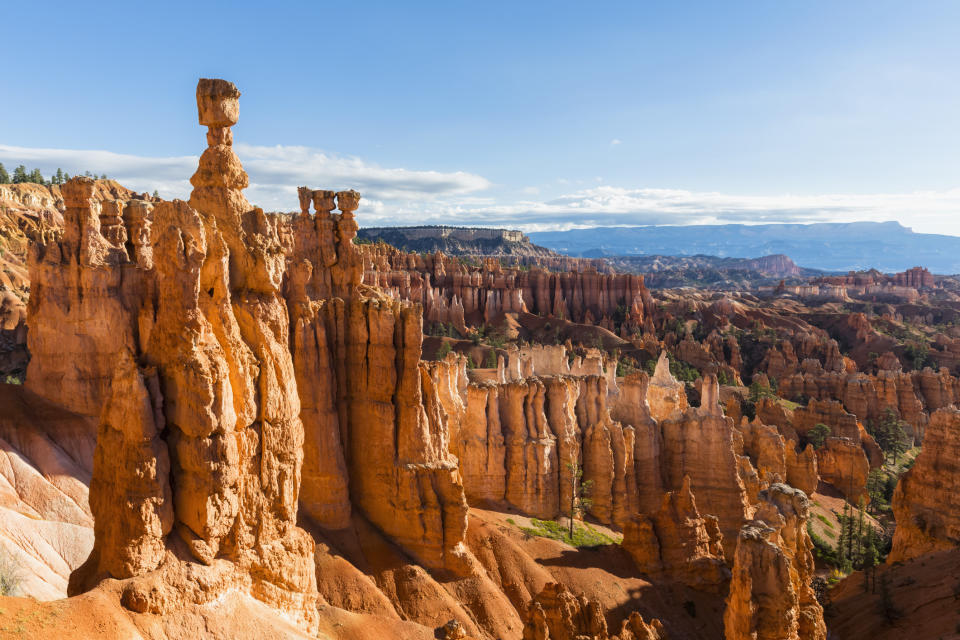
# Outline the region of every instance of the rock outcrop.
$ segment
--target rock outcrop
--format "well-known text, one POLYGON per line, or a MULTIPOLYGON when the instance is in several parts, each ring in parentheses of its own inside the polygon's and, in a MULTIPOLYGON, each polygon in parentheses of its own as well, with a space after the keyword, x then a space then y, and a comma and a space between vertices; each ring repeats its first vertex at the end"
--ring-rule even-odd
POLYGON ((888 563, 908 560, 923 554, 960 547, 960 495, 957 484, 960 480, 960 411, 951 408, 938 410, 931 416, 923 449, 911 469, 901 476, 894 493, 892 504, 897 523, 891 552, 888 556, 888 563))
POLYGON ((720 592, 726 585, 730 573, 723 560, 722 536, 716 516, 701 516, 690 488, 690 477, 685 477, 680 490, 665 493, 659 510, 652 515, 636 514, 624 528, 623 548, 630 554, 640 571, 648 575, 676 581, 701 590, 720 592))
POLYGON ((93 181, 78 177, 64 185, 65 231, 40 244, 30 263, 36 290, 31 298, 31 388, 80 414, 100 417, 90 497, 96 540, 88 561, 71 576, 70 593, 86 591, 105 578, 126 579, 123 600, 128 609, 158 613, 214 599, 229 585, 286 611, 309 628, 317 612, 312 538, 296 526, 302 486, 305 515, 328 529, 347 526, 353 506, 426 567, 466 572, 466 501, 447 439, 449 414, 442 410, 437 386, 419 360, 422 335, 420 308, 361 288, 362 264, 353 243, 358 193, 312 192, 318 213, 284 221, 249 205, 241 192, 249 181, 232 149, 231 126, 237 121, 239 92, 230 82, 202 80, 196 91, 201 124, 208 127, 208 146, 200 161, 190 202, 128 203, 125 208, 98 204, 93 181), (334 197, 341 213, 331 215, 334 197))
POLYGON ((762 493, 760 506, 754 520, 744 526, 739 535, 724 619, 726 640, 826 640, 826 631, 822 609, 816 599, 810 584, 814 569, 812 545, 806 530, 806 524, 809 514, 808 499, 802 492, 782 484, 775 484, 762 493))
POLYGON ((538 594, 529 607, 523 633, 523 640, 573 640, 584 637, 593 640, 604 640, 608 638, 606 622, 601 609, 597 603, 588 600, 583 596, 576 597, 565 587, 558 583, 550 583, 538 594))
POLYGON ((682 487, 686 476, 690 478, 690 485, 700 504, 708 505, 709 513, 718 517, 726 558, 732 558, 736 543, 736 536, 741 526, 752 514, 751 495, 756 496, 758 479, 749 459, 737 453, 733 420, 724 416, 719 405, 709 399, 717 397, 715 376, 709 376, 703 386, 713 391, 702 396, 708 399, 701 408, 689 408, 681 414, 673 413, 674 417, 661 421, 662 444, 661 463, 662 477, 667 488, 682 487))
MULTIPOLYGON (((316 617, 312 540, 296 523, 304 435, 289 343, 289 322, 281 291, 284 261, 275 223, 247 203, 241 192, 248 180, 233 150, 230 127, 237 122, 239 91, 226 81, 201 80, 196 91, 200 123, 208 127, 208 145, 193 180, 191 202, 160 202, 153 212, 152 265, 145 251, 134 252, 134 263, 124 240, 149 235, 117 231, 125 223, 117 213, 97 215, 90 179, 74 178, 63 187, 67 206, 63 240, 47 245, 35 261, 38 279, 71 276, 63 290, 84 300, 88 283, 103 283, 102 300, 90 295, 91 303, 102 305, 88 326, 92 330, 63 345, 85 355, 94 385, 85 382, 81 409, 102 406, 91 488, 95 541, 89 560, 70 577, 70 593, 81 593, 107 578, 129 579, 123 591, 123 604, 134 611, 164 613, 188 604, 211 601, 231 585, 286 611, 309 627, 316 617)), ((59 309, 70 320, 85 310, 59 306, 39 293, 30 303, 59 309)), ((55 374, 40 357, 32 380, 45 381, 55 374)), ((39 335, 51 338, 58 331, 43 322, 60 318, 36 317, 39 335)))
POLYGON ((513 382, 470 384, 464 393, 464 417, 454 441, 466 494, 472 505, 509 505, 529 515, 549 519, 568 513, 573 489, 573 476, 577 469, 582 470, 584 480, 592 484, 590 513, 602 522, 622 525, 638 507, 636 446, 634 428, 611 420, 606 404, 607 393, 606 378, 598 376, 537 376, 513 382))
POLYGON ((845 495, 851 502, 855 502, 865 494, 867 478, 870 470, 869 463, 859 443, 848 438, 836 437, 827 437, 823 447, 816 451, 818 472, 821 479, 831 484, 845 495))
POLYGON ((461 331, 468 325, 478 327, 504 313, 525 313, 546 315, 579 323, 596 324, 611 330, 619 328, 621 335, 630 335, 642 326, 654 304, 641 275, 601 273, 594 262, 569 258, 539 259, 548 268, 534 267, 527 271, 505 270, 498 259, 484 259, 481 266, 474 267, 441 253, 422 255, 406 253, 385 245, 372 245, 365 248, 365 283, 379 287, 398 298, 420 303, 424 308, 424 317, 433 322, 451 323, 461 331))
POLYGON ((681 413, 689 406, 684 386, 671 375, 666 350, 660 353, 653 375, 650 379, 647 390, 647 403, 652 417, 659 422, 681 413))
POLYGON ((43 400, 20 386, 0 384, 0 527, 0 552, 7 563, 6 568, 15 567, 19 578, 18 595, 44 600, 65 598, 70 573, 85 561, 93 545, 93 517, 89 504, 89 486, 96 440, 96 423, 91 419, 72 414, 43 400))

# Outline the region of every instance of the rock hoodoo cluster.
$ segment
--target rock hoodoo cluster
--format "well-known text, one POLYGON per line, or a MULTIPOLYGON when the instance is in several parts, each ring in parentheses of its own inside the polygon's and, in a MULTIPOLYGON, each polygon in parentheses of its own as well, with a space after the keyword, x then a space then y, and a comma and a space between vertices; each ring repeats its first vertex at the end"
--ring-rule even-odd
MULTIPOLYGON (((950 548, 960 539, 953 498, 940 479, 956 477, 957 410, 960 386, 947 370, 903 371, 891 350, 873 358, 875 373, 858 372, 858 360, 795 318, 767 316, 728 297, 655 303, 641 276, 608 273, 585 261, 514 270, 491 258, 475 266, 441 254, 421 255, 355 242, 360 193, 300 188, 297 214, 267 213, 245 200, 248 178, 232 146, 241 93, 224 80, 200 80, 196 105, 208 139, 186 203, 111 191, 89 178, 73 178, 61 188, 62 222, 32 233, 26 332, 20 308, 15 324, 30 349, 25 394, 70 416, 86 454, 70 459, 77 483, 61 482, 52 464, 17 486, 17 508, 46 516, 54 503, 72 525, 93 530, 89 555, 64 551, 69 594, 109 594, 133 617, 203 615, 238 594, 289 623, 294 633, 366 639, 363 628, 401 638, 628 639, 696 638, 826 640, 823 612, 810 586, 814 570, 808 497, 824 482, 853 502, 865 493, 869 472, 883 464, 883 453, 864 427, 892 410, 926 448, 898 488, 894 502, 898 523, 892 559, 950 548), (570 524, 623 542, 583 550, 528 533, 540 519, 570 524), (555 339, 481 347, 482 331, 493 324, 517 331, 555 339), (744 327, 763 321, 791 336, 761 346, 744 338, 744 327), (451 325, 460 337, 433 334, 432 359, 424 359, 424 328, 451 325), (670 371, 678 362, 697 369, 698 380, 670 371), (823 423, 831 434, 814 448, 811 432, 823 423), (491 360, 477 368, 472 349, 488 349, 491 360), (71 508, 51 487, 78 503, 71 508)), ((844 327, 861 346, 881 340, 856 318, 844 327)), ((26 477, 13 460, 0 457, 4 478, 26 477)))

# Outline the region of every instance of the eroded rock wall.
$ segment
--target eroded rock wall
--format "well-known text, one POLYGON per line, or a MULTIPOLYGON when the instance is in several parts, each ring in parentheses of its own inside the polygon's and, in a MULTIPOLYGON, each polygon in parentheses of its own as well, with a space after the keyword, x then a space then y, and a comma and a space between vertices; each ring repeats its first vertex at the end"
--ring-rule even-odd
POLYGON ((732 570, 733 575, 724 616, 725 638, 731 640, 825 640, 826 634, 822 608, 817 601, 810 585, 814 570, 812 547, 806 528, 809 511, 808 499, 802 492, 782 484, 775 484, 761 493, 759 507, 754 520, 746 524, 739 534, 732 570))
POLYGON ((894 493, 892 504, 897 524, 891 552, 888 556, 888 563, 908 560, 923 554, 957 547, 960 543, 960 495, 957 490, 960 477, 960 411, 950 408, 937 411, 931 417, 923 449, 911 469, 901 476, 894 493))

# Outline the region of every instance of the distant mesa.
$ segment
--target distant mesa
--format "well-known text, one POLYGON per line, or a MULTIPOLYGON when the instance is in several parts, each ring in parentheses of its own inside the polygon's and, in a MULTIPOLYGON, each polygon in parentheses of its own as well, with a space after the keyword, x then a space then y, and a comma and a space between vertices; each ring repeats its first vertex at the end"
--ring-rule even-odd
POLYGON ((606 227, 530 233, 531 240, 550 249, 574 256, 591 257, 653 255, 691 256, 700 255, 740 258, 781 254, 789 255, 799 266, 839 272, 858 271, 874 268, 884 272, 904 271, 916 265, 919 255, 931 272, 941 274, 960 274, 960 237, 917 233, 895 222, 854 222, 848 223, 781 224, 746 225, 742 224, 628 227, 606 227))
POLYGON ((556 257, 561 255, 549 249, 533 244, 527 236, 518 230, 491 228, 448 226, 413 226, 409 227, 377 227, 361 229, 358 234, 358 241, 371 243, 384 242, 405 251, 433 253, 439 251, 452 255, 543 257, 556 257))

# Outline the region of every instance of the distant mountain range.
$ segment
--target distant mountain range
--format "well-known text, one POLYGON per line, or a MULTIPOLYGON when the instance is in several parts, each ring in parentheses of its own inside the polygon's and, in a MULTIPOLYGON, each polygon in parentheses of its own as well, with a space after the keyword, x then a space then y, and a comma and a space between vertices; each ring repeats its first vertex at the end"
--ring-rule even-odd
POLYGON ((896 222, 855 222, 846 223, 668 226, 626 227, 601 227, 563 231, 529 233, 531 240, 535 243, 572 256, 593 257, 636 255, 653 255, 691 256, 701 254, 723 257, 748 258, 784 253, 800 266, 829 271, 864 270, 874 268, 886 272, 897 272, 916 266, 924 266, 934 273, 960 274, 960 237, 943 235, 916 233, 896 222))

